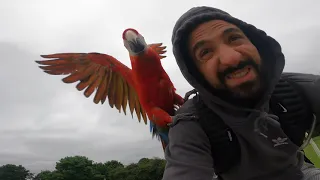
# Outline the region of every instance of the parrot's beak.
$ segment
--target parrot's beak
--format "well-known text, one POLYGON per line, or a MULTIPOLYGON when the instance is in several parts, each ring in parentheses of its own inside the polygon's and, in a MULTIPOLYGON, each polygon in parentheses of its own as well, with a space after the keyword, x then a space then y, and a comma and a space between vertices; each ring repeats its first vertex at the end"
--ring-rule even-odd
POLYGON ((135 31, 130 29, 128 29, 124 31, 123 35, 124 45, 128 51, 129 51, 130 55, 138 55, 146 50, 148 46, 144 39, 144 37, 139 34, 135 31))

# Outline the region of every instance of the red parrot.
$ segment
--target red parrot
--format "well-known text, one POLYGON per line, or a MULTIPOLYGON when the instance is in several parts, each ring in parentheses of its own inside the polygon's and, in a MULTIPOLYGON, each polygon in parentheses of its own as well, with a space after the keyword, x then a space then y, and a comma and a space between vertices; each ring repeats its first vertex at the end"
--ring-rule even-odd
POLYGON ((129 53, 132 70, 115 58, 107 54, 103 54, 94 52, 90 53, 62 53, 46 55, 40 55, 44 58, 54 58, 50 60, 35 61, 39 64, 45 66, 39 66, 45 72, 52 75, 69 75, 61 80, 65 83, 72 83, 80 81, 76 87, 80 92, 85 89, 84 94, 88 98, 96 90, 93 102, 103 104, 107 98, 111 108, 115 107, 120 113, 122 108, 125 115, 128 103, 132 117, 134 110, 140 123, 142 117, 146 125, 149 118, 152 133, 152 137, 157 136, 162 143, 164 149, 168 142, 168 124, 172 122, 172 117, 177 107, 181 106, 184 102, 183 98, 175 92, 176 90, 168 75, 161 65, 161 59, 166 58, 162 55, 166 52, 162 43, 150 44, 146 43, 144 37, 134 29, 130 28, 124 31, 122 35, 124 45, 129 53))

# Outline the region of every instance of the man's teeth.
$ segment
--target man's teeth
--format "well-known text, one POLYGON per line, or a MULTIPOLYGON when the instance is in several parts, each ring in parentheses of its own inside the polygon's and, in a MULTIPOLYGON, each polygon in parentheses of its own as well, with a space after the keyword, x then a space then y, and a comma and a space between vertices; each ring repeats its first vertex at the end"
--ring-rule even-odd
POLYGON ((239 71, 236 72, 229 75, 228 74, 228 78, 240 78, 248 74, 249 70, 249 68, 246 68, 246 69, 239 71))

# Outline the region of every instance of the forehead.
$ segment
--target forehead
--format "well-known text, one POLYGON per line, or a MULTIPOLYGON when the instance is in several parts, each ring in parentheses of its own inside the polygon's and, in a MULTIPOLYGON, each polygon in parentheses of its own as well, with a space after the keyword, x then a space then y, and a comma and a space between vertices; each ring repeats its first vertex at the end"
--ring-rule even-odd
POLYGON ((219 38, 220 37, 224 34, 230 30, 229 32, 236 31, 243 33, 242 32, 238 27, 232 24, 222 20, 211 20, 200 25, 192 31, 189 37, 189 45, 193 46, 195 44, 199 41, 203 40, 219 38))

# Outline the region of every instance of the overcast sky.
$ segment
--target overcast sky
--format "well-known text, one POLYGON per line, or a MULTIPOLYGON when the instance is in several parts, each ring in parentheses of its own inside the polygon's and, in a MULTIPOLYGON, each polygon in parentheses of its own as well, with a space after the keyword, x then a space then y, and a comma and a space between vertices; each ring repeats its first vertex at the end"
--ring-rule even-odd
POLYGON ((92 98, 85 98, 83 94, 75 89, 75 84, 64 84, 61 80, 62 76, 53 76, 43 73, 34 61, 40 59, 39 55, 63 52, 97 52, 111 54, 129 67, 130 63, 127 51, 124 47, 121 36, 123 30, 129 27, 137 29, 145 38, 148 44, 162 42, 168 46, 167 58, 162 61, 165 69, 178 89, 178 93, 182 95, 191 88, 181 74, 174 59, 171 49, 171 34, 174 24, 182 13, 194 6, 205 5, 221 8, 231 14, 264 30, 280 42, 286 57, 286 71, 320 73, 319 59, 320 35, 320 11, 316 12, 320 6, 320 1, 314 0, 283 0, 279 1, 273 0, 178 0, 174 1, 166 0, 157 1, 143 0, 130 1, 126 0, 0 0, 0 53, 1 57, 0 74, 0 165, 10 163, 23 165, 34 172, 39 172, 40 169, 53 169, 56 161, 65 156, 78 155, 84 155, 95 161, 100 162, 115 159, 127 163, 134 162, 143 157, 163 157, 161 145, 156 139, 152 140, 148 126, 109 107, 108 102, 103 105, 97 105, 92 102, 92 98))

